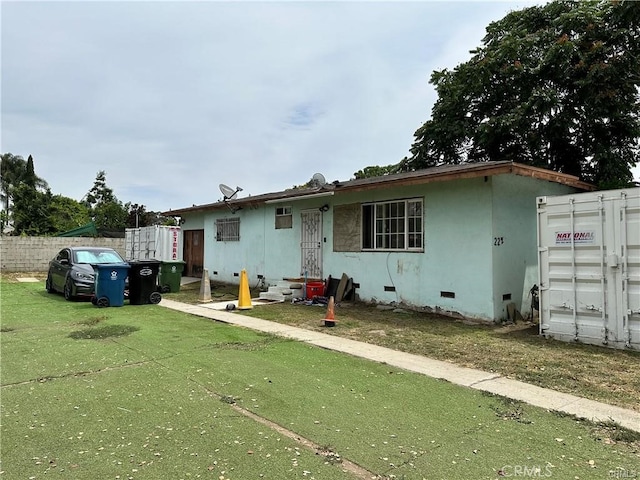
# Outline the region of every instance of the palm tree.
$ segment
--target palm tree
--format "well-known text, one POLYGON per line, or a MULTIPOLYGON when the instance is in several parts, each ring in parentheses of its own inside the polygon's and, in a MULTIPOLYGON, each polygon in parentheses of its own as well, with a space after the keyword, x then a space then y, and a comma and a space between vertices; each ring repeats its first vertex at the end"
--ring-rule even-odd
POLYGON ((27 169, 27 162, 20 156, 16 156, 10 153, 1 154, 0 169, 1 178, 0 183, 0 197, 5 211, 8 213, 13 193, 12 191, 19 183, 21 179, 25 176, 27 169))
POLYGON ((3 223, 7 223, 11 215, 11 208, 15 190, 20 185, 25 184, 36 190, 46 190, 48 186, 47 182, 35 174, 33 163, 33 159, 30 154, 27 161, 21 156, 10 153, 0 155, 0 199, 3 208, 3 223))

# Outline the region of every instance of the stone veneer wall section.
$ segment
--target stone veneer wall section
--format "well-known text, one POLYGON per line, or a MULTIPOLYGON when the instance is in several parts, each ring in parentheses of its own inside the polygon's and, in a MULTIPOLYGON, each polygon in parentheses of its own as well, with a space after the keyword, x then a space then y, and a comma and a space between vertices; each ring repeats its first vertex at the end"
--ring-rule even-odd
POLYGON ((70 246, 91 246, 112 248, 119 252, 124 258, 125 248, 125 238, 59 237, 39 237, 1 236, 0 241, 0 265, 3 272, 47 272, 49 261, 63 248, 70 246))

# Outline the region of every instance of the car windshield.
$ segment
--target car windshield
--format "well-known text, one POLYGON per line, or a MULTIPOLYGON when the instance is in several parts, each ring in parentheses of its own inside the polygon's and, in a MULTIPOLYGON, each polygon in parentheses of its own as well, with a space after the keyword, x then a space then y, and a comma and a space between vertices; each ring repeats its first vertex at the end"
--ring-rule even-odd
POLYGON ((94 251, 88 250, 86 251, 79 251, 75 252, 77 263, 95 264, 116 263, 122 263, 123 261, 121 257, 114 251, 94 251))

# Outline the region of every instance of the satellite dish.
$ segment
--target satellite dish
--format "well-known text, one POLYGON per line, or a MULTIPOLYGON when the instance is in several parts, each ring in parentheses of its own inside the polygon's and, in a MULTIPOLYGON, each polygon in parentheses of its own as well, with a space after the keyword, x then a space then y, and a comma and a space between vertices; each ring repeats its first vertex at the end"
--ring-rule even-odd
POLYGON ((311 183, 316 187, 321 187, 325 185, 326 184, 326 180, 323 174, 319 173, 315 173, 311 179, 311 183))
POLYGON ((224 197, 224 201, 234 199, 239 191, 242 191, 242 188, 238 187, 237 186, 235 190, 228 186, 224 184, 219 184, 219 188, 224 197))

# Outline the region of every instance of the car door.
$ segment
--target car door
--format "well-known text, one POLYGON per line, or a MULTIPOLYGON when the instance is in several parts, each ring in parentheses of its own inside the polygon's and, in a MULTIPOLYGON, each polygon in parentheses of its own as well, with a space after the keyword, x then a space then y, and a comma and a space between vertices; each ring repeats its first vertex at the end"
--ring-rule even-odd
POLYGON ((51 273, 52 283, 55 289, 60 291, 64 288, 64 284, 66 280, 67 273, 70 269, 71 253, 69 249, 62 249, 52 261, 50 269, 51 273))

